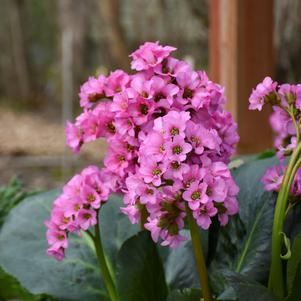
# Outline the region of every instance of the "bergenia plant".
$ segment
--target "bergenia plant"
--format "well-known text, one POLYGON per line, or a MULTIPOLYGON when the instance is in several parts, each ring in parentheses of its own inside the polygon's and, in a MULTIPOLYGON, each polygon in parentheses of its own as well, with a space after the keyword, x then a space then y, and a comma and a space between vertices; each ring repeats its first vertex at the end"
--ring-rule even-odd
POLYGON ((276 135, 274 144, 277 150, 277 156, 279 159, 279 164, 268 169, 263 177, 262 181, 266 190, 278 192, 278 195, 275 209, 272 240, 272 258, 269 281, 269 289, 281 300, 285 295, 286 287, 283 275, 284 264, 282 259, 286 258, 281 254, 283 242, 286 242, 288 248, 290 247, 287 243, 288 239, 284 231, 284 224, 287 214, 296 203, 301 194, 301 147, 300 134, 301 112, 301 85, 295 85, 285 84, 279 85, 267 76, 253 91, 249 100, 250 104, 249 108, 253 110, 257 109, 261 111, 264 104, 270 104, 273 108, 273 112, 270 118, 270 122, 276 135), (285 160, 288 155, 290 160, 285 160))
POLYGON ((75 152, 79 152, 83 144, 104 137, 108 143, 108 150, 104 159, 104 167, 89 166, 71 179, 64 188, 62 194, 55 200, 51 214, 50 220, 46 221, 49 247, 47 252, 58 260, 63 260, 65 250, 68 246, 68 233, 73 232, 80 234, 85 230, 93 239, 102 274, 111 300, 115 301, 119 299, 113 275, 101 245, 98 214, 109 198, 110 193, 123 194, 124 205, 120 210, 127 215, 132 223, 140 223, 142 229, 150 230, 152 240, 175 249, 182 241, 188 239, 182 233, 187 220, 189 227, 203 295, 205 301, 212 300, 198 228, 208 229, 214 217, 223 226, 227 224, 229 217, 239 212, 236 197, 238 190, 227 165, 238 141, 237 127, 230 114, 223 108, 226 101, 223 87, 209 80, 204 71, 194 71, 187 62, 173 58, 171 54, 176 48, 148 42, 130 55, 133 74, 128 74, 121 70, 116 70, 107 76, 91 77, 82 85, 79 95, 83 111, 73 123, 68 122, 66 129, 67 143, 75 152))

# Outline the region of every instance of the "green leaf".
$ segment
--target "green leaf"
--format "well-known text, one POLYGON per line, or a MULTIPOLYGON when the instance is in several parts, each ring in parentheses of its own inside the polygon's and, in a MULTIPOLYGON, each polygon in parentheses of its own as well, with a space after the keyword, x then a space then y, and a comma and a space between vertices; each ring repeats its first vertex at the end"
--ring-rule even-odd
POLYGON ((251 280, 247 277, 237 273, 231 272, 227 272, 225 275, 227 280, 234 289, 236 294, 237 298, 238 301, 278 301, 277 300, 270 292, 267 288, 257 282, 253 280, 251 280))
POLYGON ((121 301, 165 301, 167 296, 167 287, 165 281, 163 266, 160 259, 155 243, 151 239, 149 232, 143 231, 127 240, 122 246, 118 254, 117 263, 117 285, 121 301))
MULTIPOLYGON (((87 300, 91 301, 108 300, 107 293, 101 280, 95 253, 87 237, 81 238, 75 235, 70 235, 70 246, 67 251, 65 260, 61 262, 57 262, 52 258, 46 256, 47 243, 45 237, 46 228, 43 224, 45 219, 49 218, 51 208, 53 201, 59 193, 58 191, 51 191, 27 198, 11 211, 0 233, 0 266, 8 273, 12 275, 20 281, 21 285, 34 294, 47 294, 55 297, 61 300, 87 300)), ((101 225, 107 229, 115 229, 120 228, 119 220, 113 219, 113 215, 109 212, 118 208, 121 204, 121 199, 115 196, 110 204, 111 199, 102 209, 108 208, 101 213, 101 225)), ((116 256, 117 250, 109 245, 107 241, 115 239, 116 232, 107 231, 104 238, 105 248, 110 251, 108 255, 111 259, 116 256)), ((125 227, 131 234, 133 230, 130 222, 126 223, 122 218, 122 227, 125 227)), ((114 246, 118 246, 122 240, 123 231, 119 231, 118 242, 113 244, 114 246)))
MULTIPOLYGON (((173 289, 196 288, 200 286, 193 251, 190 235, 188 230, 184 230, 182 234, 188 238, 188 240, 184 242, 174 250, 170 250, 169 255, 164 263, 167 282, 170 288, 173 289)), ((208 243, 207 245, 208 237, 208 231, 204 231, 200 230, 203 251, 205 257, 207 257, 208 243)))
POLYGON ((119 210, 123 205, 121 197, 116 195, 112 195, 109 202, 104 206, 102 208, 100 212, 100 227, 103 245, 106 254, 110 260, 111 264, 115 267, 118 252, 124 242, 139 231, 139 225, 132 225, 129 221, 128 217, 119 210))
POLYGON ((199 289, 185 289, 181 290, 175 290, 171 292, 170 293, 168 296, 167 301, 200 301, 201 295, 201 290, 199 289))
POLYGON ((32 193, 28 193, 24 191, 23 192, 23 187, 21 182, 18 178, 14 177, 10 181, 7 186, 0 187, 0 227, 2 226, 9 211, 15 206, 28 196, 34 194, 34 192, 32 193))
POLYGON ((222 276, 222 270, 228 270, 237 272, 259 282, 266 281, 268 275, 270 260, 271 237, 274 207, 275 198, 275 194, 264 191, 261 179, 267 168, 277 163, 275 157, 266 159, 251 161, 241 166, 233 171, 233 176, 240 189, 238 197, 240 208, 239 214, 231 218, 229 224, 225 227, 221 227, 215 259, 210 266, 211 276, 211 281, 217 294, 222 293, 225 289, 225 283, 222 276))
POLYGON ((301 237, 301 233, 299 233, 296 237, 293 243, 293 246, 291 252, 291 256, 287 264, 287 280, 288 298, 285 300, 292 301, 296 301, 300 300, 301 292, 301 237))
POLYGON ((28 292, 28 291, 21 287, 20 283, 13 277, 3 271, 0 266, 0 300, 3 299, 7 300, 12 299, 18 298, 23 300, 25 301, 29 301, 34 299, 34 296, 28 292))

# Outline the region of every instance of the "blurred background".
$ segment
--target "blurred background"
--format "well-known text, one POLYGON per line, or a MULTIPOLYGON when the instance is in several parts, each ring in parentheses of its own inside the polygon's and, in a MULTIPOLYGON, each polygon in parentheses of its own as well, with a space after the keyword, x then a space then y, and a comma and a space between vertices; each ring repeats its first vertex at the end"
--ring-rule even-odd
POLYGON ((252 127, 252 123, 261 124, 258 115, 246 115, 247 97, 255 83, 267 75, 271 75, 280 82, 301 82, 301 0, 185 0, 0 0, 0 186, 6 184, 15 174, 22 180, 27 189, 42 189, 58 187, 62 183, 76 170, 80 170, 83 166, 94 163, 100 164, 106 147, 103 141, 84 147, 82 154, 76 157, 65 147, 64 126, 66 119, 72 120, 79 112, 78 95, 80 85, 91 75, 102 73, 106 74, 111 70, 118 68, 129 70, 129 61, 128 54, 145 41, 157 41, 177 47, 176 57, 190 61, 195 67, 208 71, 214 80, 226 85, 228 96, 231 100, 228 106, 238 122, 242 137, 240 153, 249 153, 272 145, 268 137, 271 132, 261 133, 252 127), (243 94, 239 94, 239 79, 241 73, 250 74, 254 74, 243 94), (259 56, 268 63, 265 70, 256 58, 259 56), (250 139, 250 135, 254 138, 252 142, 255 148, 244 142, 250 139), (262 51, 260 47, 264 47, 270 51, 262 51), (247 57, 241 56, 245 53, 251 54, 247 57), (260 36, 263 42, 256 42, 260 36))

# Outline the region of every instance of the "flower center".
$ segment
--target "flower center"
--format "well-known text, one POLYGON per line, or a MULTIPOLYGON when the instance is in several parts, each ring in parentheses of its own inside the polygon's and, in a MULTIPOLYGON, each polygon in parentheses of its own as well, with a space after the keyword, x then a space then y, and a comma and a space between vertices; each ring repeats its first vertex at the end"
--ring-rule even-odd
POLYGON ((59 234, 58 236, 57 234, 57 239, 61 241, 65 239, 65 236, 61 234, 59 234))
POLYGON ((118 159, 120 162, 124 162, 125 160, 125 156, 124 155, 120 155, 119 154, 118 159))
POLYGON ((148 114, 148 106, 145 104, 141 104, 140 106, 140 110, 141 114, 146 115, 148 114))
POLYGON ((95 103, 96 102, 102 98, 104 98, 104 95, 100 93, 93 93, 89 94, 88 98, 89 102, 95 103))
POLYGON ((116 130, 116 129, 112 121, 108 123, 107 126, 108 131, 114 134, 115 134, 116 130))
POLYGON ((160 148, 160 153, 164 153, 165 152, 165 148, 164 145, 161 145, 160 148))
POLYGON ((74 208, 75 211, 79 211, 81 207, 80 204, 76 204, 75 203, 74 208))
POLYGON ((175 127, 173 127, 172 129, 171 127, 170 134, 173 136, 175 136, 179 134, 179 129, 175 127))
POLYGON ((196 146, 200 145, 200 141, 201 142, 199 138, 200 137, 195 136, 191 136, 191 140, 196 146))
POLYGON ((157 168, 153 170, 153 175, 160 175, 161 174, 161 170, 158 168, 157 168))
POLYGON ((173 161, 171 164, 172 168, 176 170, 180 168, 180 165, 178 161, 173 161))
POLYGON ((183 98, 185 99, 190 98, 192 98, 193 94, 193 91, 191 89, 187 88, 186 87, 183 94, 183 98))
POLYGON ((66 217, 65 218, 64 216, 63 221, 64 224, 68 224, 70 220, 70 218, 66 217))
POLYGON ((147 188, 145 192, 147 193, 145 194, 151 195, 155 194, 154 193, 153 189, 148 188, 148 190, 147 188))
POLYGON ((179 146, 174 146, 172 150, 173 152, 173 154, 178 154, 182 153, 183 150, 182 147, 178 145, 179 146))
POLYGON ((149 94, 145 91, 143 91, 142 90, 141 95, 143 98, 148 98, 149 94))
POLYGON ((198 191, 194 191, 191 195, 191 199, 194 200, 196 200, 200 198, 200 192, 198 191))
POLYGON ((83 216, 83 218, 87 220, 91 218, 91 214, 89 213, 84 213, 83 216))
POLYGON ((94 202, 96 198, 95 197, 93 194, 88 194, 87 199, 88 202, 94 202))
POLYGON ((155 103, 156 102, 159 102, 160 100, 164 98, 164 97, 163 93, 160 92, 156 94, 154 98, 155 103))

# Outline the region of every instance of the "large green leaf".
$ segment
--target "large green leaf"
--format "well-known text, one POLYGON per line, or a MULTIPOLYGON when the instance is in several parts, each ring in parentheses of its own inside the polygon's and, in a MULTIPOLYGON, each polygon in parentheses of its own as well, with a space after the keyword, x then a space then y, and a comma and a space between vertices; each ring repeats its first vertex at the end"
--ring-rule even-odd
MULTIPOLYGON (((170 250, 169 255, 166 259, 164 266, 165 266, 166 276, 167 281, 171 289, 197 288, 200 286, 196 267, 190 235, 188 230, 184 230, 183 233, 188 239, 188 240, 184 242, 174 250, 170 250)), ((207 248, 208 232, 200 230, 200 234, 201 238, 204 255, 206 258, 207 254, 207 248)))
POLYGON ((167 287, 165 281, 163 266, 156 246, 150 237, 149 232, 143 231, 127 240, 122 246, 118 254, 117 261, 117 285, 121 301, 165 301, 167 296, 167 287))
POLYGON ((112 195, 109 202, 101 209, 100 216, 100 226, 101 234, 105 252, 108 256, 110 260, 115 268, 116 262, 117 254, 123 243, 129 238, 135 234, 139 231, 139 226, 130 224, 128 217, 119 210, 123 205, 120 197, 116 195, 112 195))
POLYGON ((167 301, 200 301, 201 295, 201 290, 199 289, 184 289, 182 290, 175 290, 170 292, 168 296, 167 301))
POLYGON ((291 251, 292 253, 287 265, 287 282, 288 296, 287 300, 290 301, 299 301, 301 297, 301 233, 299 233, 296 237, 293 243, 293 246, 291 251))
MULTIPOLYGON (((271 237, 274 207, 275 198, 275 194, 264 191, 261 179, 267 168, 277 163, 276 158, 269 158, 267 159, 251 161, 233 170, 233 176, 240 189, 238 197, 240 208, 239 214, 231 218, 229 224, 220 230, 216 256, 210 267, 211 273, 211 280, 216 293, 220 293, 225 290, 225 285, 222 274, 222 270, 229 270, 237 272, 259 282, 264 282, 267 278, 269 268, 270 258, 271 237)), ((230 300, 229 294, 226 294, 230 300)))
MULTIPOLYGON (((70 236, 70 246, 66 253, 66 259, 62 262, 56 262, 53 258, 49 258, 45 253, 47 247, 47 243, 45 237, 45 227, 43 223, 45 219, 49 218, 50 210, 53 201, 58 194, 57 190, 29 197, 12 210, 8 216, 0 234, 0 265, 7 272, 17 278, 24 287, 34 294, 40 294, 45 293, 55 297, 61 300, 108 300, 106 291, 100 277, 95 254, 90 242, 85 235, 83 238, 73 235, 70 236)), ((114 210, 121 205, 121 200, 117 197, 113 197, 104 207, 108 208, 101 213, 101 222, 104 228, 111 229, 117 229, 119 221, 111 218, 114 215, 107 213, 111 210, 114 210)), ((116 255, 117 250, 108 244, 109 239, 114 240, 116 232, 107 231, 104 238, 106 244, 105 248, 110 250, 109 257, 113 259, 116 255)), ((131 224, 122 219, 122 227, 126 227, 131 234, 133 230, 131 224)), ((119 236, 115 245, 118 246, 123 239, 119 236)))
POLYGON ((11 276, 6 273, 0 268, 0 300, 5 299, 3 300, 17 299, 15 298, 21 299, 25 301, 29 301, 34 300, 34 296, 29 293, 28 291, 21 287, 19 283, 15 278, 11 276))
POLYGON ((266 287, 253 280, 252 280, 247 277, 237 273, 233 272, 227 272, 225 275, 228 281, 234 289, 236 294, 237 298, 238 301, 278 301, 277 300, 270 292, 266 287))

